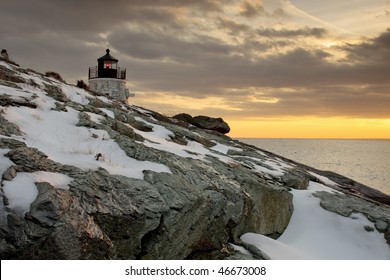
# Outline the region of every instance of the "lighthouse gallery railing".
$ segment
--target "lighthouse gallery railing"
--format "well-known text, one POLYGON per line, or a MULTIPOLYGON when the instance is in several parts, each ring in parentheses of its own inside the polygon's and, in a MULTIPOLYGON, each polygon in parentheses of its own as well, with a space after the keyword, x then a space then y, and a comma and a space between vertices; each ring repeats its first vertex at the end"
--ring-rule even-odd
MULTIPOLYGON (((103 74, 103 76, 99 77, 98 72, 98 67, 96 66, 94 66, 89 68, 89 72, 88 79, 101 78, 113 78, 122 79, 126 79, 126 70, 127 69, 118 67, 116 70, 116 75, 112 76, 111 73, 112 73, 110 70, 110 75, 107 76, 103 74)), ((114 69, 109 69, 112 70, 114 69)))

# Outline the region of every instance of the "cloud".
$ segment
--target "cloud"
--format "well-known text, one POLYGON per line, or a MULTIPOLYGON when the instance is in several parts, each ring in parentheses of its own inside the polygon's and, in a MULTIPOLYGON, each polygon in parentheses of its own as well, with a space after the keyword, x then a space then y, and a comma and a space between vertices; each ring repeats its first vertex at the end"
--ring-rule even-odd
POLYGON ((377 37, 369 41, 364 42, 359 44, 348 44, 342 48, 349 53, 347 57, 350 61, 355 62, 366 64, 370 63, 371 64, 383 65, 381 64, 389 65, 388 61, 390 60, 390 28, 385 31, 377 37))
MULTIPOLYGON (((196 113, 206 113, 211 111, 222 116, 251 117, 265 116, 269 117, 298 116, 316 116, 327 117, 338 116, 358 118, 390 118, 390 99, 388 74, 390 70, 386 58, 388 46, 387 31, 377 37, 355 45, 346 47, 349 56, 363 55, 374 50, 382 50, 376 53, 376 59, 368 59, 366 63, 352 64, 346 61, 335 63, 327 59, 333 55, 322 50, 297 48, 286 53, 280 53, 254 61, 241 57, 230 56, 210 57, 199 62, 196 67, 187 69, 173 74, 169 65, 163 65, 157 70, 168 74, 161 79, 168 81, 171 75, 175 77, 175 88, 171 90, 173 95, 185 96, 189 98, 201 98, 218 97, 225 101, 219 104, 217 109, 212 106, 196 113)), ((169 97, 169 81, 164 85, 157 82, 157 86, 168 90, 169 97)))
POLYGON ((183 63, 193 63, 206 57, 213 56, 221 56, 229 54, 230 48, 219 40, 210 36, 200 35, 194 35, 193 38, 185 39, 157 30, 150 30, 147 32, 142 32, 124 27, 121 27, 111 31, 107 38, 112 46, 125 54, 134 58, 149 60, 161 60, 168 59, 183 63))
POLYGON ((313 37, 323 38, 327 33, 326 29, 322 28, 316 28, 304 27, 306 28, 296 29, 288 29, 282 28, 284 29, 262 28, 258 29, 257 32, 258 35, 268 37, 276 37, 291 38, 291 37, 295 38, 300 36, 313 37))
POLYGON ((218 19, 219 23, 219 27, 223 29, 228 31, 230 34, 234 35, 238 35, 238 34, 250 31, 251 28, 247 25, 246 24, 238 23, 233 20, 231 20, 227 18, 219 17, 218 19))
POLYGON ((248 1, 246 1, 241 4, 241 11, 238 13, 242 16, 250 18, 257 16, 266 16, 267 14, 261 2, 256 4, 253 4, 248 1))
POLYGON ((240 8, 239 15, 248 18, 263 17, 267 17, 284 18, 289 17, 288 13, 286 12, 284 8, 283 1, 272 1, 275 3, 273 3, 269 1, 267 3, 267 9, 264 5, 263 1, 252 1, 248 0, 241 3, 240 8), (274 6, 275 4, 280 6, 274 6))
POLYGON ((158 0, 154 1, 132 0, 117 0, 109 2, 105 0, 69 0, 65 1, 59 0, 31 0, 27 1, 17 0, 2 0, 0 3, 0 25, 5 34, 9 35, 15 32, 19 32, 26 29, 38 33, 44 30, 52 30, 76 33, 93 32, 106 32, 114 26, 122 24, 124 22, 135 22, 142 24, 153 22, 157 22, 169 24, 175 21, 175 13, 178 9, 187 8, 204 11, 218 11, 226 1, 200 0, 158 0))
POLYGON ((191 111, 191 106, 200 114, 214 113, 223 116, 277 117, 314 115, 319 116, 340 116, 389 117, 390 100, 388 74, 390 70, 390 29, 373 38, 365 38, 359 43, 341 43, 332 36, 332 31, 325 26, 297 21, 290 23, 283 6, 266 7, 262 1, 214 1, 210 0, 164 1, 121 0, 109 2, 101 0, 85 1, 33 0, 29 1, 11 0, 1 0, 0 5, 0 31, 2 35, 2 45, 17 62, 40 71, 53 70, 59 72, 70 82, 86 77, 88 68, 96 63, 96 59, 103 55, 106 47, 110 47, 113 55, 119 59, 120 66, 126 68, 130 91, 137 92, 136 103, 155 105, 158 100, 152 96, 158 96, 164 99, 164 108, 172 108, 176 111, 191 111), (173 102, 179 99, 189 107, 183 108, 173 102), (336 45, 329 48, 328 41, 336 45))

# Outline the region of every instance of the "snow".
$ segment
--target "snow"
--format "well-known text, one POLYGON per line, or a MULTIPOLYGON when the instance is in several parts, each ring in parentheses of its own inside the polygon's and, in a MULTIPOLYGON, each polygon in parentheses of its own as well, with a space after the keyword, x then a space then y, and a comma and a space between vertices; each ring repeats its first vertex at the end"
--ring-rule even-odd
POLYGON ((281 169, 278 166, 276 169, 272 166, 276 166, 274 164, 270 164, 270 162, 268 162, 267 166, 269 166, 269 168, 265 167, 261 165, 254 164, 255 170, 259 172, 263 172, 271 175, 277 177, 282 177, 285 172, 281 169))
POLYGON ((98 96, 94 97, 104 102, 105 103, 110 104, 111 103, 110 99, 106 98, 108 97, 102 96, 98 96))
POLYGON ((86 105, 90 102, 87 97, 93 98, 92 95, 91 95, 84 90, 66 84, 62 84, 61 86, 62 90, 67 97, 67 98, 76 103, 83 104, 81 105, 86 105))
POLYGON ((241 148, 233 147, 227 145, 221 144, 215 141, 213 141, 216 145, 210 148, 210 149, 221 153, 226 155, 229 150, 242 151, 244 151, 241 148))
POLYGON ((247 255, 253 255, 248 250, 241 246, 236 245, 232 243, 229 243, 229 245, 231 245, 235 251, 237 251, 247 255))
POLYGON ((144 123, 152 127, 154 129, 150 132, 146 132, 140 131, 138 129, 137 133, 144 137, 152 142, 158 142, 162 140, 160 139, 166 139, 164 140, 170 139, 170 136, 174 136, 174 133, 167 129, 163 126, 159 125, 146 121, 142 118, 138 117, 135 117, 136 120, 144 123))
POLYGON ((7 198, 9 203, 9 207, 21 215, 23 215, 30 210, 30 205, 36 198, 38 194, 38 190, 35 184, 35 181, 32 175, 28 173, 19 172, 15 178, 11 181, 3 181, 3 191, 7 198))
POLYGON ((0 84, 0 91, 2 94, 3 95, 7 95, 12 96, 12 98, 17 100, 19 98, 14 98, 17 97, 31 97, 32 95, 32 93, 28 93, 22 90, 14 88, 10 88, 6 86, 0 84), (2 93, 4 92, 8 93, 6 94, 2 93))
POLYGON ((16 67, 17 69, 17 67, 5 62, 0 60, 0 65, 5 67, 9 69, 10 70, 15 70, 16 67))
POLYGON ((275 177, 280 177, 284 175, 286 171, 286 169, 291 169, 293 166, 283 162, 281 160, 277 159, 270 159, 267 155, 264 159, 264 156, 261 158, 252 157, 248 156, 238 156, 240 157, 249 159, 251 161, 250 164, 253 169, 258 172, 262 173, 266 173, 275 177))
POLYGON ((72 179, 66 175, 57 173, 39 171, 31 173, 18 172, 15 178, 11 181, 3 181, 3 191, 8 199, 9 203, 9 207, 18 213, 22 215, 30 210, 30 205, 36 198, 38 194, 38 189, 34 182, 47 182, 53 186, 57 188, 65 189, 69 189, 68 185, 72 179))
POLYGON ((152 127, 153 130, 150 132, 146 132, 138 130, 133 128, 135 132, 143 137, 147 140, 143 144, 146 146, 159 150, 164 151, 183 157, 197 159, 203 159, 202 155, 208 152, 203 146, 198 143, 194 141, 188 141, 187 145, 185 146, 172 142, 170 136, 174 137, 174 133, 167 129, 163 126, 148 122, 143 119, 139 117, 135 117, 136 120, 143 122, 152 127), (190 151, 191 153, 186 152, 190 151))
POLYGON ((107 116, 111 117, 111 118, 115 119, 115 116, 113 111, 105 108, 99 108, 99 110, 100 110, 107 114, 107 116))
POLYGON ((289 245, 274 239, 267 237, 263 235, 251 233, 247 233, 241 236, 241 240, 249 244, 254 245, 259 248, 268 255, 271 259, 276 260, 287 260, 291 259, 298 260, 303 260, 312 259, 312 257, 300 251, 289 245))
MULTIPOLYGON (((197 159, 202 161, 209 162, 206 156, 210 156, 216 158, 225 163, 230 164, 238 164, 235 160, 230 157, 222 155, 219 153, 215 153, 198 142, 187 139, 187 145, 182 145, 178 144, 172 141, 170 136, 174 137, 174 133, 163 126, 152 123, 145 120, 139 117, 135 117, 136 120, 141 121, 152 127, 154 129, 150 132, 146 132, 138 130, 133 128, 136 133, 140 135, 147 140, 143 144, 149 147, 159 150, 168 152, 176 155, 181 157, 197 159)), ((223 151, 227 151, 229 149, 237 149, 237 148, 224 145, 216 142, 217 150, 223 151)))
POLYGON ((355 213, 349 217, 344 217, 334 213, 327 211, 320 206, 320 199, 313 196, 312 194, 317 191, 325 191, 332 192, 332 189, 320 184, 311 181, 307 190, 292 190, 294 210, 289 224, 287 228, 280 238, 272 241, 268 238, 258 234, 243 235, 241 238, 247 242, 256 246, 272 258, 277 259, 301 259, 302 255, 306 259, 328 260, 329 259, 364 259, 368 260, 381 259, 390 259, 390 249, 384 238, 383 234, 375 230, 372 232, 367 232, 363 226, 368 226, 375 228, 374 224, 368 220, 365 216, 359 213, 355 213), (281 246, 282 244, 289 247, 281 246))
POLYGON ((69 184, 72 180, 73 179, 68 176, 60 173, 47 172, 43 171, 37 171, 32 173, 28 173, 34 180, 34 182, 46 182, 52 185, 53 187, 63 189, 69 189, 69 184))
POLYGON ((333 186, 337 186, 339 185, 328 178, 324 176, 319 175, 313 172, 309 171, 308 173, 309 173, 324 183, 324 184, 333 186))
POLYGON ((24 79, 28 81, 29 80, 31 80, 40 86, 44 86, 45 84, 42 80, 37 74, 30 72, 29 74, 21 73, 19 73, 19 76, 24 79))
POLYGON ((105 118, 102 116, 94 113, 86 112, 89 116, 91 120, 92 121, 96 123, 101 123, 101 121, 105 118))
POLYGON ((157 172, 170 172, 169 168, 164 165, 147 161, 139 161, 127 156, 125 152, 119 147, 117 143, 108 136, 107 132, 103 130, 89 129, 85 127, 77 127, 78 119, 78 111, 71 108, 67 107, 68 112, 60 112, 51 110, 45 111, 22 107, 11 107, 5 109, 5 115, 8 120, 11 120, 27 135, 20 139, 25 142, 28 146, 36 148, 48 155, 50 159, 60 163, 72 165, 86 170, 89 169, 95 170, 101 167, 105 169, 112 174, 121 175, 139 179, 143 179, 143 170, 151 170, 157 172), (97 161, 94 156, 100 152, 103 156, 102 160, 97 161), (98 139, 91 136, 94 134, 98 135, 98 139))

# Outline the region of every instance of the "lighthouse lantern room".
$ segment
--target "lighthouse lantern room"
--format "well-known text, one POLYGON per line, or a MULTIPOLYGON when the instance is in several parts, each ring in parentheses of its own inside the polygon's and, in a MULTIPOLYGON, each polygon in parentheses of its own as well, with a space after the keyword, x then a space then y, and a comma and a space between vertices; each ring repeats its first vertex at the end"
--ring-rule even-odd
POLYGON ((117 59, 110 55, 110 51, 108 48, 105 55, 97 59, 98 65, 89 68, 89 88, 93 91, 99 92, 112 97, 128 104, 128 97, 132 96, 126 87, 126 69, 118 67, 118 59, 117 59))

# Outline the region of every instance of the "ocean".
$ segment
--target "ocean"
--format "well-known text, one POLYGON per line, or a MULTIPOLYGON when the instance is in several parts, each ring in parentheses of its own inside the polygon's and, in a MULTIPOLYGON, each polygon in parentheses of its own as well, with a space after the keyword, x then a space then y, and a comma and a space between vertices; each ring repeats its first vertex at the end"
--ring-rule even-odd
POLYGON ((311 166, 317 169, 331 171, 335 172, 390 195, 390 140, 343 139, 280 139, 258 138, 240 138, 239 140, 290 159, 297 162, 311 166))

